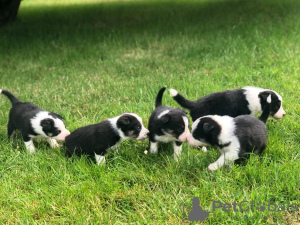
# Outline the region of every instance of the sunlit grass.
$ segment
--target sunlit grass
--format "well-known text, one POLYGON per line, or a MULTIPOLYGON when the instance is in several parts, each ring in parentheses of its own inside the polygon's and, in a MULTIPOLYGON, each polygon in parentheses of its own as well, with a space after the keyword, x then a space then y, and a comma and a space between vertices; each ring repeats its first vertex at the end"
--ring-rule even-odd
MULTIPOLYGON (((176 89, 192 100, 213 92, 248 86, 255 86, 273 89, 283 96, 283 105, 288 115, 282 120, 270 119, 268 123, 268 146, 261 157, 253 156, 242 166, 225 167, 215 172, 208 171, 207 166, 219 157, 218 150, 211 148, 207 154, 183 144, 182 160, 178 163, 173 161, 171 145, 160 145, 160 155, 145 155, 144 150, 148 148, 148 142, 125 141, 119 148, 119 153, 109 152, 105 166, 99 167, 85 158, 66 159, 63 149, 50 149, 44 140, 37 142, 37 155, 28 155, 19 134, 12 143, 6 139, 6 129, 10 104, 6 96, 0 96, 0 224, 9 224, 180 224, 182 219, 181 203, 192 196, 198 196, 203 209, 211 212, 204 224, 297 224, 300 212, 238 212, 212 211, 212 202, 270 201, 278 203, 295 202, 299 206, 299 173, 300 125, 299 121, 300 95, 299 69, 300 61, 300 30, 299 3, 295 1, 180 1, 47 1, 23 0, 16 22, 0 29, 0 88, 9 90, 23 101, 30 101, 47 110, 62 114, 68 129, 72 131, 81 126, 96 123, 128 111, 139 114, 147 127, 157 91, 164 85, 176 89)), ((162 104, 178 107, 166 91, 162 104)))

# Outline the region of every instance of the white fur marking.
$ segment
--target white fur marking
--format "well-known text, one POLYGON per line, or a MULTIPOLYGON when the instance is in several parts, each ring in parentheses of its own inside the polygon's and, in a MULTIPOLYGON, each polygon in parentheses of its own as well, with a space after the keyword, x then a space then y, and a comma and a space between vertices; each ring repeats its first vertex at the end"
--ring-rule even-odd
POLYGON ((43 131, 43 129, 40 123, 41 123, 42 120, 47 119, 51 119, 54 121, 54 125, 57 129, 61 131, 61 133, 56 136, 52 137, 53 138, 59 140, 64 141, 66 136, 67 136, 71 133, 65 128, 65 126, 62 120, 58 118, 55 118, 48 114, 50 113, 46 111, 42 111, 38 113, 37 113, 34 118, 30 119, 30 122, 34 131, 42 137, 44 138, 48 138, 48 137, 43 131))
POLYGON ((146 129, 143 124, 142 121, 141 116, 140 118, 137 114, 131 113, 124 113, 116 117, 108 119, 109 120, 111 125, 114 130, 118 131, 118 132, 120 136, 121 137, 120 142, 124 140, 129 140, 133 138, 126 136, 125 135, 122 131, 122 130, 117 128, 117 122, 120 117, 127 114, 133 116, 140 122, 142 130, 141 128, 141 130, 138 137, 135 139, 139 140, 142 140, 146 138, 147 138, 147 134, 149 133, 149 130, 146 129))
MULTIPOLYGON (((281 102, 282 104, 282 96, 280 96, 277 92, 273 90, 260 88, 254 87, 245 87, 241 89, 247 90, 245 91, 246 100, 247 100, 249 104, 248 106, 250 111, 251 111, 251 116, 254 116, 259 113, 262 113, 262 111, 259 97, 258 96, 260 92, 267 91, 271 91, 276 94, 276 95, 281 102)), ((275 113, 273 117, 277 119, 279 119, 283 117, 286 114, 281 105, 281 108, 275 113)))
POLYGON ((159 119, 164 115, 168 113, 169 113, 170 110, 166 110, 164 111, 160 114, 159 114, 157 118, 159 119))
MULTIPOLYGON (((202 118, 208 117, 212 119, 218 123, 221 127, 221 131, 219 135, 218 136, 218 144, 220 145, 231 142, 229 143, 231 144, 227 146, 220 149, 221 155, 219 159, 215 162, 210 164, 208 167, 211 170, 216 170, 221 167, 225 164, 226 165, 233 162, 235 160, 239 158, 238 155, 240 148, 240 144, 238 138, 234 135, 235 127, 234 118, 227 116, 219 116, 215 115, 213 116, 205 116, 198 119, 193 123, 192 128, 192 133, 197 127, 199 123, 202 118)), ((190 145, 195 147, 200 146, 204 146, 208 144, 195 139, 194 138, 191 134, 188 138, 188 142, 190 145)))
POLYGON ((155 134, 154 139, 157 141, 161 142, 168 143, 172 141, 176 141, 177 139, 172 135, 168 133, 167 133, 163 130, 161 131, 165 134, 160 136, 156 135, 155 134))
POLYGON ((178 160, 181 154, 182 149, 182 145, 178 146, 177 146, 175 142, 173 143, 174 151, 174 159, 177 163, 178 161, 178 160))
POLYGON ((270 94, 267 98, 267 101, 270 105, 271 101, 271 96, 270 94))
POLYGON ((187 141, 188 136, 189 138, 190 132, 188 128, 188 123, 189 125, 188 120, 189 119, 185 116, 183 116, 183 120, 185 125, 185 129, 183 133, 178 137, 178 141, 183 142, 187 141))
POLYGON ((222 152, 221 155, 218 160, 213 163, 212 163, 207 167, 211 170, 217 170, 217 169, 222 167, 223 165, 227 165, 231 163, 235 160, 239 158, 237 152, 231 151, 233 152, 225 152, 227 153, 222 152))
POLYGON ((152 154, 157 154, 158 152, 158 143, 156 142, 151 142, 150 140, 150 147, 149 152, 152 154))
POLYGON ((242 89, 246 90, 245 92, 246 100, 247 100, 249 104, 248 107, 251 112, 250 116, 255 116, 257 114, 262 112, 260 100, 258 96, 260 92, 267 90, 265 89, 254 87, 245 87, 242 89))
POLYGON ((32 140, 31 140, 27 142, 24 142, 27 150, 28 150, 30 154, 34 154, 36 151, 34 146, 32 140))
POLYGON ((191 135, 193 134, 190 134, 187 139, 189 145, 196 148, 200 146, 206 146, 207 144, 196 139, 191 135))
POLYGON ((98 166, 99 165, 103 165, 105 162, 105 156, 97 155, 95 152, 95 158, 98 166))
POLYGON ((190 146, 195 147, 195 148, 200 146, 204 146, 202 147, 209 145, 206 143, 201 141, 194 138, 192 134, 193 134, 193 132, 197 127, 202 117, 200 118, 198 118, 192 125, 192 130, 190 134, 187 139, 188 142, 190 146))
POLYGON ((142 128, 140 132, 138 137, 135 139, 139 140, 143 140, 147 138, 147 134, 149 133, 149 130, 144 127, 143 124, 141 124, 142 128))
POLYGON ((51 147, 52 148, 59 148, 60 146, 55 139, 49 138, 46 139, 47 141, 51 147))
POLYGON ((203 145, 202 150, 203 152, 207 152, 207 148, 204 146, 203 145))
POLYGON ((170 89, 170 95, 173 97, 175 97, 178 93, 179 92, 174 89, 170 89))
POLYGON ((276 113, 272 116, 277 119, 279 119, 283 118, 283 116, 287 113, 283 110, 282 105, 279 110, 278 109, 277 113, 276 113))

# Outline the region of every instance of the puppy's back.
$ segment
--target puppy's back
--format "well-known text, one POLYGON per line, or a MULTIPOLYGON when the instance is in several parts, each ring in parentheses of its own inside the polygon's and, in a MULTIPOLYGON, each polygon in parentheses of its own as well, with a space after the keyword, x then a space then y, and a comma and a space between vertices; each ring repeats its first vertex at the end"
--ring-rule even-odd
POLYGON ((72 132, 69 136, 66 137, 65 145, 67 149, 66 153, 69 157, 70 155, 75 154, 79 156, 83 154, 86 154, 93 157, 95 153, 100 154, 105 153, 108 148, 113 146, 121 139, 117 132, 112 126, 109 120, 105 120, 100 123, 86 126, 85 127, 81 127, 72 132))
POLYGON ((241 157, 246 153, 251 152, 256 149, 257 153, 261 153, 265 148, 267 143, 267 130, 265 124, 260 120, 256 118, 249 115, 242 115, 244 116, 239 116, 235 118, 234 117, 235 126, 236 126, 235 130, 235 134, 238 138, 240 142, 240 151, 239 156, 241 157))

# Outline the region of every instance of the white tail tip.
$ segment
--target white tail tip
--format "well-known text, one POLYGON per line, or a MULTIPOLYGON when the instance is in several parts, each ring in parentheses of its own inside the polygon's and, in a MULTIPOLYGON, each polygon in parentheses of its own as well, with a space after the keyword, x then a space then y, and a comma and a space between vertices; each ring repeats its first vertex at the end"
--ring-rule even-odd
POLYGON ((0 89, 0 93, 2 93, 2 89, 0 89))
POLYGON ((173 98, 174 97, 179 93, 174 89, 170 89, 170 94, 173 98))
POLYGON ((271 95, 269 95, 267 99, 267 102, 270 103, 271 103, 271 95))

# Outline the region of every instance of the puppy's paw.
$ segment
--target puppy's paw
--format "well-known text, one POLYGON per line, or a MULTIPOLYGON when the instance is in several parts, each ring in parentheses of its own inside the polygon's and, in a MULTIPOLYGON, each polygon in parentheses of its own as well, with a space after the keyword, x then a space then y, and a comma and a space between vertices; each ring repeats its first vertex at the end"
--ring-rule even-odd
POLYGON ((156 149, 149 149, 149 152, 152 154, 158 154, 158 150, 156 149))
POLYGON ((55 139, 48 138, 47 141, 49 144, 51 148, 60 148, 61 147, 60 143, 59 145, 55 139))
POLYGON ((202 149, 203 152, 207 152, 207 150, 206 146, 203 146, 202 149))
POLYGON ((174 155, 174 159, 177 163, 180 158, 180 155, 177 155, 175 152, 174 155))
POLYGON ((213 171, 218 169, 218 166, 215 164, 213 163, 209 165, 208 168, 209 170, 213 171))
POLYGON ((57 144, 59 143, 55 143, 50 147, 55 148, 59 148, 63 145, 57 144))
POLYGON ((29 154, 35 154, 36 152, 36 150, 34 148, 32 149, 27 150, 29 151, 29 154))

